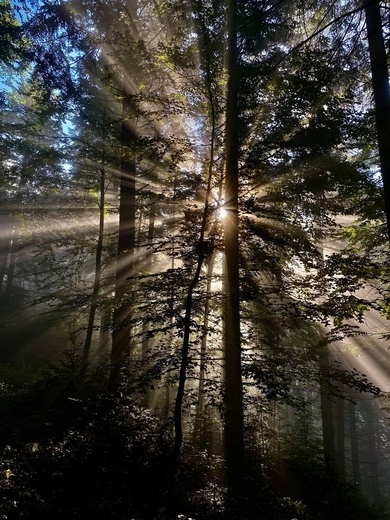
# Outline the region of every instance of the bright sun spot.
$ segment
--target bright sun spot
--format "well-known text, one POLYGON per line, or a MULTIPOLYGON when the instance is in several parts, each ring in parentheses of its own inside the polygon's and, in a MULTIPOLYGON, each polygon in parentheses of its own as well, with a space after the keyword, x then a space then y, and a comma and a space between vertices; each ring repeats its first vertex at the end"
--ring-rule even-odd
POLYGON ((219 219, 223 220, 227 215, 227 211, 222 207, 218 208, 218 215, 219 219))

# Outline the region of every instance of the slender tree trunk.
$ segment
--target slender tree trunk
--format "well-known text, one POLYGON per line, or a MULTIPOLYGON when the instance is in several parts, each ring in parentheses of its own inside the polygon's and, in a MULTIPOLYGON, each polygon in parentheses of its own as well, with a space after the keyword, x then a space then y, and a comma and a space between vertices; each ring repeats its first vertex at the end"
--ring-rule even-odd
MULTIPOLYGON (((183 329, 184 329, 179 378, 178 388, 176 397, 174 415, 175 437, 175 456, 178 457, 180 453, 183 440, 182 419, 182 411, 187 370, 189 355, 192 311, 193 303, 193 293, 198 283, 204 259, 204 235, 206 227, 208 208, 208 196, 206 196, 206 201, 204 209, 204 213, 200 239, 199 242, 199 254, 195 272, 190 284, 187 294, 185 305, 185 315, 183 321, 183 329)), ((208 192, 210 192, 211 178, 211 170, 210 172, 208 192)))
POLYGON ((384 191, 385 209, 387 222, 387 229, 390 240, 390 96, 386 49, 383 34, 379 0, 363 0, 363 5, 365 10, 368 42, 370 57, 373 89, 375 104, 375 110, 379 152, 381 169, 384 191))
POLYGON ((10 244, 8 264, 6 272, 7 274, 7 278, 5 290, 4 302, 7 306, 11 303, 13 290, 13 284, 17 259, 16 249, 17 249, 18 230, 17 230, 15 225, 12 231, 11 239, 10 244))
MULTIPOLYGON (((149 366, 148 361, 149 352, 150 346, 150 340, 148 336, 149 330, 150 329, 149 324, 147 317, 143 318, 142 331, 142 361, 144 370, 147 370, 149 366)), ((148 244, 152 243, 154 237, 155 221, 156 211, 155 202, 151 203, 149 214, 148 237, 147 235, 148 244)), ((147 256, 145 264, 145 270, 148 275, 152 265, 152 258, 151 253, 147 252, 147 256)), ((143 404, 148 407, 150 398, 150 391, 148 387, 145 391, 143 400, 143 404)))
POLYGON ((83 352, 81 372, 84 377, 87 371, 91 346, 96 312, 98 305, 98 297, 100 288, 102 264, 103 238, 104 238, 104 215, 105 193, 105 173, 104 164, 105 160, 103 157, 103 166, 100 173, 100 189, 99 212, 99 221, 98 238, 95 257, 95 272, 92 296, 86 335, 83 352))
POLYGON ((336 406, 336 426, 337 424, 336 445, 337 465, 339 472, 339 476, 340 480, 345 481, 346 476, 345 457, 345 402, 343 397, 337 399, 336 406))
POLYGON ((360 466, 359 447, 357 430, 356 409, 356 404, 350 401, 349 406, 349 419, 350 427, 349 432, 350 436, 351 452, 352 475, 355 483, 359 483, 360 479, 360 466))
POLYGON ((208 219, 211 188, 213 174, 215 141, 216 133, 216 116, 211 89, 210 69, 207 76, 207 80, 209 91, 209 100, 211 116, 211 125, 210 154, 209 165, 207 175, 207 186, 200 233, 198 244, 198 255, 196 268, 188 289, 185 305, 185 315, 183 321, 183 338, 181 362, 180 367, 178 388, 176 397, 174 414, 175 436, 175 447, 174 451, 176 459, 179 456, 181 449, 183 439, 182 420, 182 410, 189 354, 190 343, 191 321, 193 302, 193 294, 198 282, 205 257, 206 250, 205 245, 205 236, 208 219))
POLYGON ((243 392, 241 368, 240 306, 239 285, 239 258, 238 181, 239 136, 238 127, 238 100, 239 78, 237 34, 237 7, 236 0, 230 0, 228 4, 228 43, 227 66, 228 82, 225 147, 226 153, 225 180, 225 207, 227 215, 224 220, 225 252, 225 279, 226 287, 224 311, 224 322, 225 326, 224 339, 225 374, 225 420, 224 439, 228 476, 233 482, 243 466, 244 458, 243 417, 243 392))
MULTIPOLYGON (((171 375, 169 371, 167 371, 164 378, 165 384, 165 394, 164 398, 165 402, 164 407, 164 419, 167 424, 170 417, 171 407, 171 375)), ((174 321, 174 301, 175 297, 173 283, 171 289, 171 298, 170 309, 171 313, 170 322, 170 327, 169 342, 172 349, 174 342, 174 329, 175 325, 174 321)), ((175 267, 174 250, 175 246, 173 241, 172 246, 171 269, 173 273, 175 267)))
POLYGON ((113 328, 111 358, 111 369, 109 383, 109 391, 117 391, 120 383, 120 373, 129 357, 130 341, 130 305, 127 294, 130 285, 127 279, 131 274, 133 266, 133 257, 135 245, 135 184, 136 166, 129 147, 134 139, 134 133, 129 120, 131 112, 128 96, 129 92, 125 81, 123 90, 124 96, 122 108, 122 118, 121 133, 122 145, 119 210, 119 228, 117 261, 115 287, 115 306, 113 316, 113 328))
POLYGON ((379 461, 378 437, 379 439, 378 430, 378 421, 375 412, 373 400, 368 401, 364 401, 365 426, 367 429, 366 434, 367 450, 364 458, 367 463, 365 472, 369 478, 369 491, 371 495, 371 499, 375 502, 379 501, 381 497, 381 485, 379 476, 380 474, 378 459, 379 461))
POLYGON ((1 264, 2 266, 0 268, 0 296, 1 294, 1 290, 4 278, 4 277, 6 273, 5 261, 3 262, 2 260, 1 264))
POLYGON ((103 359, 107 358, 109 350, 110 337, 111 315, 111 310, 107 308, 103 308, 101 311, 100 320, 100 330, 99 339, 98 356, 103 359))
POLYGON ((185 315, 183 321, 184 334, 181 355, 181 359, 179 375, 179 381, 175 404, 174 416, 175 434, 175 454, 177 457, 180 453, 183 439, 182 420, 182 410, 186 378, 186 373, 188 364, 191 326, 191 318, 193 302, 193 292, 198 282, 204 258, 202 253, 200 255, 197 262, 196 270, 189 287, 185 304, 185 315))
POLYGON ((195 442, 199 442, 199 444, 202 449, 205 447, 204 430, 204 426, 205 422, 204 417, 204 387, 206 372, 206 364, 207 346, 211 293, 211 285, 213 273, 215 254, 210 257, 208 264, 206 295, 206 299, 204 311, 203 329, 203 333, 201 346, 200 359, 199 384, 198 385, 198 399, 194 424, 194 431, 193 435, 195 442))
POLYGON ((12 244, 12 228, 11 215, 5 215, 1 217, 0 225, 2 232, 0 238, 0 295, 3 287, 4 278, 7 271, 7 262, 8 256, 11 250, 12 244))
MULTIPOLYGON (((136 164, 131 146, 136 138, 136 131, 132 122, 132 116, 134 111, 131 100, 134 89, 130 80, 126 78, 127 71, 125 66, 123 72, 122 94, 123 98, 122 103, 121 140, 122 145, 120 171, 119 227, 117 260, 115 286, 115 306, 113 314, 113 325, 111 359, 111 368, 109 382, 109 390, 113 392, 117 391, 119 387, 121 370, 130 359, 131 341, 131 305, 129 301, 128 292, 132 287, 127 278, 132 274, 134 263, 134 256, 136 237, 136 164)), ((134 39, 138 40, 137 14, 138 4, 137 0, 129 0, 127 4, 129 19, 132 29, 134 39)), ((137 65, 135 63, 133 69, 136 76, 137 65)))
POLYGON ((324 453, 326 468, 328 473, 331 477, 335 477, 339 473, 337 465, 335 442, 334 422, 332 404, 330 392, 324 381, 328 380, 329 370, 329 354, 327 346, 324 346, 324 351, 320 359, 320 368, 322 375, 322 380, 320 385, 321 409, 324 453))

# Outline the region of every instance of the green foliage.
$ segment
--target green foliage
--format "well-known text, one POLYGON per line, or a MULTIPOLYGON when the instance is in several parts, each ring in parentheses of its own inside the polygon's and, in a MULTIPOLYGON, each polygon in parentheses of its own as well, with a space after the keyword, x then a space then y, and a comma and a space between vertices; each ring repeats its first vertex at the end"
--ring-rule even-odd
POLYGON ((155 492, 168 467, 164 437, 151 416, 133 407, 130 401, 116 402, 102 396, 93 403, 74 401, 73 413, 77 413, 77 420, 55 440, 44 439, 25 448, 7 449, 3 463, 13 468, 13 474, 8 485, 4 508, 10 518, 18 518, 22 515, 28 518, 51 518, 54 514, 61 518, 79 518, 92 511, 100 517, 107 514, 112 518, 124 518, 130 514, 148 517, 148 507, 153 512, 158 506, 160 497, 155 492), (147 488, 152 495, 147 496, 147 488))
MULTIPOLYGON (((295 426, 284 434, 280 431, 278 442, 274 433, 270 432, 274 449, 260 455, 256 442, 263 442, 261 432, 249 431, 251 448, 247 453, 247 465, 234 495, 227 493, 223 458, 208 455, 187 444, 179 461, 174 463, 172 458, 173 446, 169 426, 125 395, 109 396, 97 385, 104 380, 104 370, 98 369, 87 384, 77 379, 75 355, 70 352, 61 367, 54 368, 36 385, 1 385, 1 407, 5 412, 1 435, 0 479, 2 487, 0 513, 10 519, 24 518, 82 518, 92 511, 97 518, 109 517, 120 520, 132 517, 144 520, 182 518, 246 520, 259 517, 269 520, 352 518, 364 519, 379 518, 354 488, 330 478, 326 473, 319 440, 313 437, 312 417, 305 407, 298 416, 295 426)), ((260 412, 265 418, 270 411, 265 408, 260 412)), ((255 429, 266 427, 257 422, 255 429)))
POLYGON ((29 42, 24 34, 23 29, 15 14, 14 7, 10 1, 6 0, 1 0, 0 5, 0 60, 1 66, 0 70, 4 71, 5 67, 3 66, 14 68, 16 71, 26 58, 29 42))

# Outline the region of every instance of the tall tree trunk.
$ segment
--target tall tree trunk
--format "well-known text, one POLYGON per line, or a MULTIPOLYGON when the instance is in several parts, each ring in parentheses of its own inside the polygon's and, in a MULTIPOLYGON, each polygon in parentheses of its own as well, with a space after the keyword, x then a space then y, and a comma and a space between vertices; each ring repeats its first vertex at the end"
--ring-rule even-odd
POLYGON ((364 401, 364 408, 366 435, 367 450, 364 457, 367 464, 365 472, 369 478, 369 483, 368 490, 371 496, 371 499, 375 502, 379 502, 381 495, 381 484, 380 480, 379 455, 378 441, 379 437, 378 430, 378 420, 375 412, 373 400, 367 401, 364 401))
POLYGON ((368 42, 370 57, 373 89, 375 104, 375 109, 378 143, 381 169, 384 191, 385 207, 388 235, 390 240, 390 100, 389 77, 385 44, 383 34, 379 0, 363 0, 363 5, 365 10, 368 42))
POLYGON ((196 268, 188 289, 185 305, 185 315, 183 321, 183 339, 178 388, 176 396, 174 414, 175 438, 175 447, 174 451, 176 459, 179 456, 183 439, 182 420, 182 411, 189 353, 190 342, 191 322, 193 302, 193 294, 199 280, 201 269, 205 259, 206 249, 205 237, 208 219, 214 162, 214 155, 216 132, 216 114, 211 87, 210 67, 207 76, 207 84, 209 92, 209 99, 211 123, 210 154, 207 176, 207 186, 200 233, 199 240, 197 245, 198 253, 196 268))
POLYGON ((340 480, 345 481, 346 476, 345 455, 345 402, 343 397, 337 399, 336 406, 336 447, 337 463, 337 467, 339 471, 339 476, 340 480))
POLYGON ((81 373, 84 377, 87 371, 91 346, 96 312, 98 305, 98 298, 100 287, 102 264, 103 238, 104 238, 104 215, 105 193, 105 173, 104 164, 105 160, 103 157, 103 166, 100 173, 100 189, 99 212, 99 219, 98 238, 95 256, 95 271, 93 289, 86 335, 83 352, 81 369, 81 373))
POLYGON ((6 283, 4 301, 5 305, 9 305, 11 303, 13 290, 13 284, 17 259, 16 248, 17 250, 18 235, 18 231, 15 223, 13 228, 11 237, 9 253, 8 264, 6 272, 7 274, 7 279, 6 283))
POLYGON ((4 278, 6 273, 6 263, 5 265, 6 260, 2 259, 0 261, 1 268, 0 266, 0 302, 1 300, 1 290, 3 283, 4 278))
MULTIPOLYGON (((120 169, 119 226, 117 259, 115 283, 115 305, 113 315, 113 322, 110 377, 109 382, 109 390, 113 392, 117 391, 119 387, 121 370, 130 359, 131 333, 131 307, 127 293, 131 287, 128 278, 133 270, 134 260, 136 224, 136 164, 131 146, 136 139, 136 130, 132 121, 132 117, 134 110, 131 100, 131 96, 134 92, 132 85, 133 78, 127 78, 128 71, 123 64, 122 94, 121 143, 122 144, 120 169)), ((137 12, 138 4, 137 0, 128 0, 127 5, 127 12, 132 29, 133 40, 138 40, 137 12)), ((133 63, 132 74, 137 76, 137 64, 133 63)))
POLYGON ((1 295, 3 284, 4 278, 7 271, 7 264, 8 256, 11 250, 12 244, 12 215, 1 215, 0 225, 2 232, 0 236, 0 295, 1 295))
POLYGON ((225 147, 226 153, 225 178, 225 189, 224 194, 226 214, 224 221, 225 253, 225 279, 226 287, 224 313, 225 398, 225 414, 224 439, 228 476, 233 481, 243 466, 244 458, 243 417, 243 394, 241 366, 240 308, 239 283, 239 250, 238 205, 238 169, 239 147, 238 116, 238 100, 239 76, 237 34, 237 0, 230 0, 228 4, 228 39, 227 70, 228 74, 225 147))
POLYGON ((215 255, 214 253, 209 259, 208 266, 206 292, 206 299, 204 311, 203 330, 200 357, 200 365, 198 389, 198 399, 194 424, 194 431, 193 435, 194 441, 198 443, 202 450, 206 447, 206 443, 204 427, 205 422, 204 417, 204 387, 206 372, 206 364, 207 346, 210 308, 211 288, 215 255))
POLYGON ((111 315, 111 310, 108 308, 102 308, 100 315, 100 330, 99 339, 98 356, 103 359, 107 358, 109 350, 110 337, 111 315))
MULTIPOLYGON (((171 409, 171 375, 168 370, 165 374, 165 395, 164 418, 165 422, 168 423, 170 417, 171 409)), ((174 300, 175 298, 174 287, 172 283, 171 288, 171 298, 170 309, 171 313, 170 322, 170 327, 169 342, 172 348, 174 342, 174 330, 175 326, 174 311, 174 300)), ((175 268, 175 261, 174 254, 175 244, 173 240, 172 245, 171 270, 173 273, 175 268)), ((175 182, 174 195, 176 188, 176 177, 175 182)))
POLYGON ((353 402, 349 402, 349 423, 350 427, 349 429, 351 449, 352 476, 355 483, 359 483, 360 479, 360 467, 359 446, 357 430, 356 409, 357 405, 353 402))
POLYGON ((322 376, 320 386, 321 414, 322 420, 323 442, 325 462, 328 474, 332 477, 338 475, 335 441, 334 423, 331 394, 325 382, 329 379, 329 353, 328 348, 325 344, 323 353, 320 358, 320 368, 322 376))
POLYGON ((185 315, 183 321, 183 327, 184 331, 182 348, 181 353, 181 358, 178 388, 176 397, 174 414, 175 436, 175 454, 177 458, 180 453, 183 439, 182 420, 182 410, 188 362, 189 354, 191 326, 191 319, 193 303, 193 292, 198 282, 204 259, 203 253, 200 253, 197 263, 196 269, 188 290, 185 305, 185 315))
POLYGON ((135 243, 135 185, 136 165, 129 147, 134 139, 134 133, 129 120, 131 109, 129 101, 129 91, 124 80, 121 133, 122 146, 120 184, 118 249, 115 285, 115 306, 113 316, 113 326, 111 360, 111 367, 109 383, 109 389, 113 392, 117 391, 120 383, 120 372, 129 356, 130 342, 130 311, 127 293, 130 287, 127 279, 132 272, 135 243))
MULTIPOLYGON (((149 324, 147 317, 143 318, 142 331, 142 361, 144 370, 147 370, 149 366, 148 360, 150 345, 150 340, 148 336, 149 330, 150 329, 149 324)), ((156 211, 155 202, 153 201, 150 207, 149 214, 149 218, 148 233, 147 237, 148 245, 152 243, 154 237, 155 221, 156 211)), ((150 252, 146 252, 145 270, 148 275, 151 269, 152 265, 152 257, 150 252)), ((143 400, 143 404, 147 407, 149 406, 150 394, 149 388, 146 388, 143 400)))

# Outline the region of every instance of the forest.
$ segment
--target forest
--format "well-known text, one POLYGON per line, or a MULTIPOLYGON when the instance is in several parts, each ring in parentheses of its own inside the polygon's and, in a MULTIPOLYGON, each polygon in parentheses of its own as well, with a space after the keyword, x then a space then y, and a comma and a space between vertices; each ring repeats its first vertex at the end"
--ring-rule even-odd
POLYGON ((117 520, 390 520, 390 97, 388 63, 390 48, 390 4, 375 0, 0 0, 0 520, 54 520, 98 519, 117 520))

